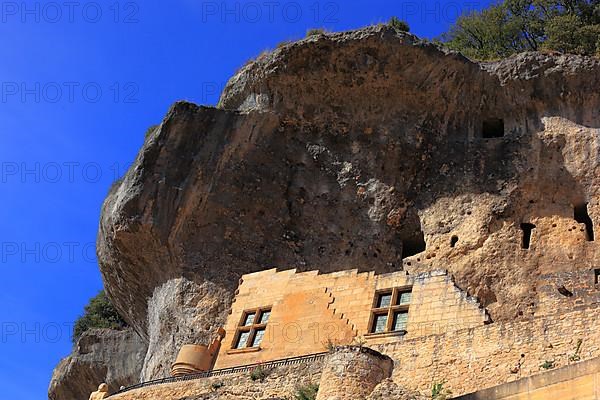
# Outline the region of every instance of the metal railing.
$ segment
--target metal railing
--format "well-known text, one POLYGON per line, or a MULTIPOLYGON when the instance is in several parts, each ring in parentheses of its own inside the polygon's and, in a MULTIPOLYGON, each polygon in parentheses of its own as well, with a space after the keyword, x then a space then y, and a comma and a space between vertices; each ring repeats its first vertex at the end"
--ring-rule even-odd
POLYGON ((126 387, 113 394, 114 395, 119 394, 136 389, 152 386, 193 380, 217 376, 239 373, 248 372, 259 366, 266 369, 281 366, 293 365, 318 361, 324 358, 329 352, 322 352, 309 355, 293 357, 266 362, 250 364, 242 366, 233 367, 220 369, 174 377, 169 377, 140 383, 126 387))

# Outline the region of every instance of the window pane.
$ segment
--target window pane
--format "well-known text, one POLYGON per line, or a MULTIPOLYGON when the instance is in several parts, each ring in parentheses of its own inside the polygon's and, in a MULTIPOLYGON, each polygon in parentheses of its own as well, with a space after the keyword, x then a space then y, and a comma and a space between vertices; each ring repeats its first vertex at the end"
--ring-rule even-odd
POLYGON ((398 298, 398 305, 409 304, 411 301, 411 292, 400 292, 398 298))
POLYGON ((271 311, 270 310, 266 310, 261 313, 259 324, 265 324, 267 323, 270 316, 271 311))
POLYGON ((246 317, 242 326, 245 326, 252 325, 254 321, 255 315, 255 313, 248 313, 246 316, 246 317))
POLYGON ((258 347, 261 343, 263 339, 265 332, 264 328, 259 330, 256 330, 256 331, 251 347, 258 347))
POLYGON ((239 338, 237 343, 235 347, 237 349, 245 348, 247 343, 250 333, 249 331, 247 332, 242 332, 239 334, 239 338))
POLYGON ((392 294, 390 293, 385 293, 387 294, 383 294, 379 295, 378 301, 377 304, 377 308, 389 307, 391 303, 392 294))
POLYGON ((387 314, 383 314, 379 315, 375 315, 374 320, 374 324, 373 331, 374 333, 383 332, 386 330, 387 320, 387 314))
POLYGON ((407 312, 395 312, 394 317, 393 330, 396 331, 406 330, 406 329, 408 314, 407 312))

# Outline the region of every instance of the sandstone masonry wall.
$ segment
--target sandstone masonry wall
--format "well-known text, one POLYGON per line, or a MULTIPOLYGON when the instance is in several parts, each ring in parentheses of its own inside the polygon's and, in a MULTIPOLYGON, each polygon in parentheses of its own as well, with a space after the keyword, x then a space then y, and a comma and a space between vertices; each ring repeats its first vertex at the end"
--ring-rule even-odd
POLYGON ((394 359, 394 370, 392 378, 398 385, 425 393, 430 392, 433 383, 445 381, 445 387, 450 388, 454 395, 458 395, 509 382, 545 371, 542 365, 547 362, 555 368, 572 364, 576 358, 584 360, 600 356, 600 307, 581 307, 575 311, 544 316, 525 321, 495 323, 481 327, 448 332, 444 334, 401 340, 394 343, 372 347, 394 359), (582 340, 580 349, 577 354, 577 342, 582 340))
POLYGON ((326 360, 323 368, 317 400, 341 400, 352 399, 357 400, 364 399, 371 394, 376 386, 385 379, 391 377, 393 363, 390 358, 367 348, 355 347, 345 347, 335 349, 326 360))
POLYGON ((380 275, 373 273, 358 273, 357 269, 321 275, 316 271, 298 273, 294 270, 277 272, 273 269, 243 276, 225 327, 226 334, 215 365, 217 369, 321 352, 326 350, 330 344, 350 344, 356 336, 364 337, 368 346, 398 341, 399 333, 370 334, 371 315, 377 291, 395 288, 413 288, 409 307, 406 338, 410 338, 483 325, 489 318, 477 301, 456 287, 451 277, 442 270, 410 276, 403 271, 380 275), (236 339, 236 332, 245 311, 260 307, 271 307, 271 313, 264 338, 259 349, 233 350, 236 339))
POLYGON ((111 396, 110 400, 169 400, 173 399, 200 400, 239 400, 262 399, 291 398, 299 386, 311 383, 319 383, 323 364, 322 360, 317 362, 277 367, 266 371, 267 375, 264 381, 252 380, 249 373, 242 373, 181 382, 147 387, 111 396))

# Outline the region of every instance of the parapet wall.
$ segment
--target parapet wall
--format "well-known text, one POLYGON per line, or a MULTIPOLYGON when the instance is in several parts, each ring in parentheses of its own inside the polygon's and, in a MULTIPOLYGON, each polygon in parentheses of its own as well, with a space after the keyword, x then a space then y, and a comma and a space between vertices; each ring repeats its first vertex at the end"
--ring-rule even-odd
POLYGON ((319 360, 311 362, 265 369, 265 375, 264 380, 253 380, 248 372, 192 380, 146 387, 111 396, 109 400, 175 400, 183 399, 222 400, 238 400, 292 398, 297 388, 310 383, 318 384, 321 376, 323 361, 319 360))
POLYGON ((372 393, 375 387, 385 379, 390 377, 393 369, 393 362, 390 358, 368 348, 354 346, 337 348, 329 355, 325 362, 321 379, 317 400, 330 400, 363 399, 372 393))
POLYGON ((455 400, 537 400, 552 399, 569 400, 600 399, 600 357, 590 360, 571 365, 544 373, 536 376, 525 378, 520 380, 462 396, 455 400))
POLYGON ((399 385, 425 393, 430 392, 433 383, 445 382, 445 387, 451 389, 454 395, 458 395, 509 382, 555 368, 572 364, 578 360, 585 360, 600 356, 600 307, 590 306, 566 313, 548 315, 524 321, 496 323, 480 327, 449 332, 445 334, 403 340, 393 343, 374 346, 376 350, 391 357, 395 363, 392 379, 399 385), (580 339, 581 343, 579 350, 577 349, 580 339))

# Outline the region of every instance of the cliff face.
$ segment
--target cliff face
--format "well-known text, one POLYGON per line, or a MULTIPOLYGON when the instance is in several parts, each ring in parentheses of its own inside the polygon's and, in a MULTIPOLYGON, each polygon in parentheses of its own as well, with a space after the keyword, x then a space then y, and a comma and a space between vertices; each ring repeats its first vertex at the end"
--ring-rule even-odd
POLYGON ((112 393, 121 387, 138 383, 147 346, 136 333, 129 329, 120 331, 105 329, 95 329, 84 333, 78 342, 72 354, 61 361, 54 371, 48 392, 49 400, 68 400, 87 399, 92 391, 96 390, 101 382, 107 382, 112 393))
POLYGON ((311 37, 282 47, 245 66, 230 80, 216 109, 180 102, 173 106, 158 129, 149 136, 129 172, 112 189, 103 207, 98 240, 98 257, 108 295, 124 317, 150 345, 141 376, 148 379, 166 375, 181 343, 208 341, 217 326, 222 326, 241 274, 271 268, 331 271, 355 268, 378 271, 449 269, 461 287, 478 296, 496 321, 535 315, 541 274, 590 268, 600 264, 600 253, 590 234, 600 226, 600 61, 592 58, 527 53, 496 63, 477 63, 387 27, 379 26, 351 32, 311 37))

